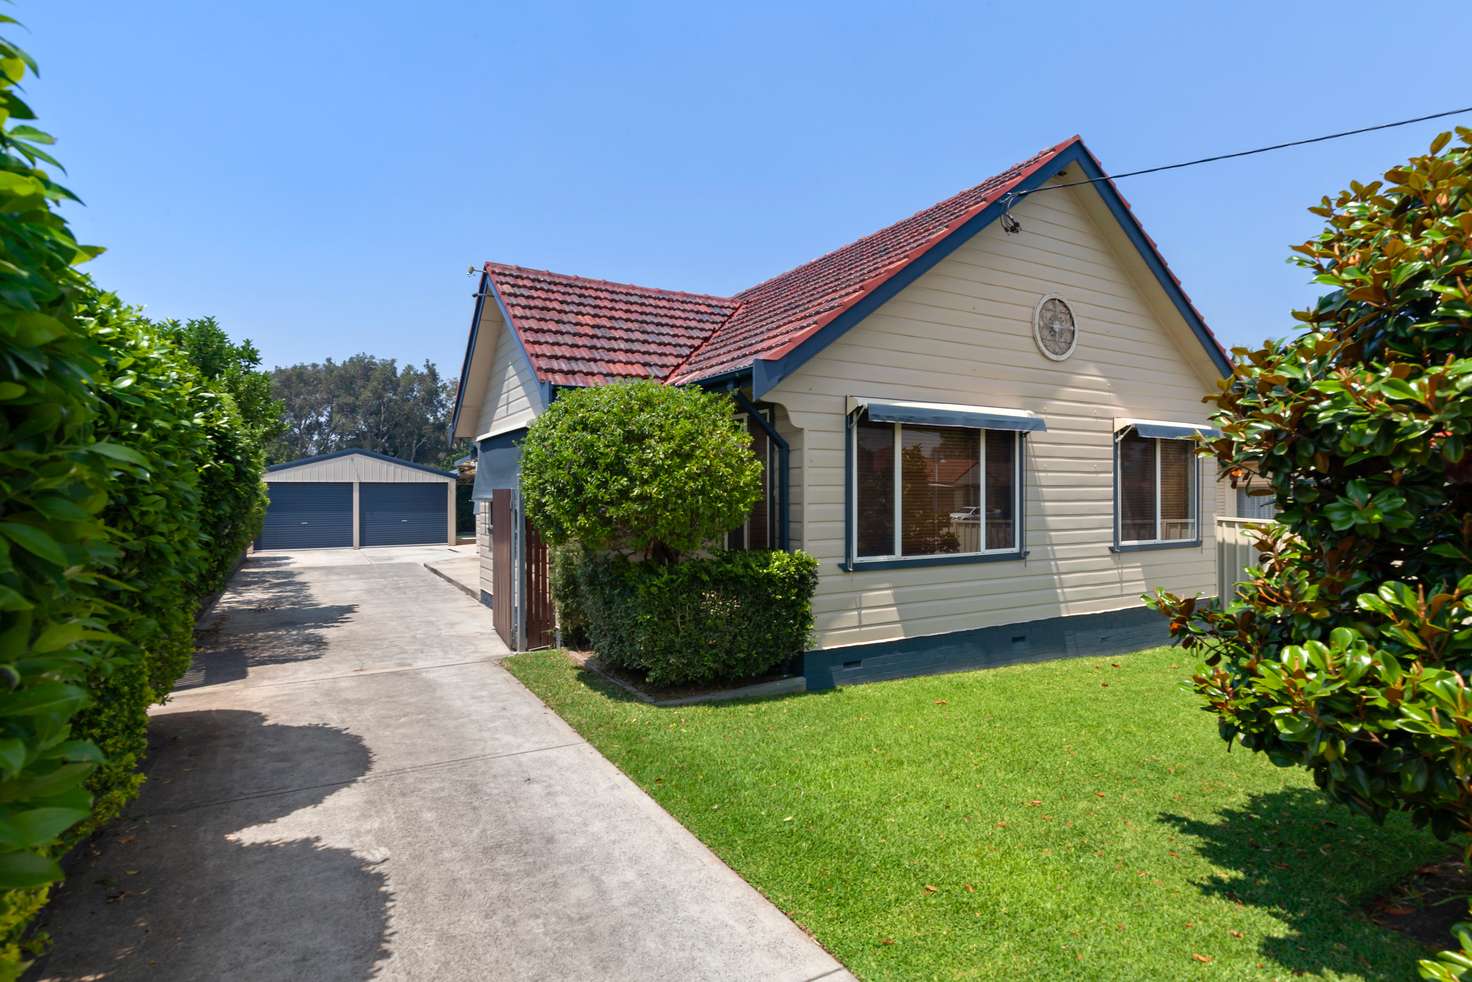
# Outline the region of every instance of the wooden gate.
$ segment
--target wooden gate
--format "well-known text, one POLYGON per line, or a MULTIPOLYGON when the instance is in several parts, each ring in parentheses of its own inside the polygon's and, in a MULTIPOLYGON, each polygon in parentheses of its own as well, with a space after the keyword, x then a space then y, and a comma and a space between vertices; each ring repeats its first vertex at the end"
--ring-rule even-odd
POLYGON ((555 618, 550 586, 550 569, 548 548, 534 528, 526 524, 524 528, 525 584, 523 611, 525 618, 525 645, 527 649, 551 647, 555 642, 555 618))
POLYGON ((514 652, 550 646, 555 643, 555 616, 550 590, 548 549, 538 534, 524 522, 515 493, 508 489, 493 490, 491 513, 492 575, 492 598, 493 624, 499 636, 514 652))
POLYGON ((497 633, 509 648, 517 650, 513 611, 514 589, 514 565, 512 557, 512 533, 513 523, 512 490, 498 489, 492 492, 491 513, 492 583, 492 600, 493 624, 497 633))

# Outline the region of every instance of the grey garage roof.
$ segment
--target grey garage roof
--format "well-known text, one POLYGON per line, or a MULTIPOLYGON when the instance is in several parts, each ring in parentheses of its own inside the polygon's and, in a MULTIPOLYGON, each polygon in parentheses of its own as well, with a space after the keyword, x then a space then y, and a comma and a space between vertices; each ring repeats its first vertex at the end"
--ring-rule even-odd
POLYGON ((358 448, 351 448, 303 458, 266 467, 267 474, 271 473, 348 456, 359 455, 385 462, 425 472, 446 478, 457 479, 458 475, 452 471, 447 471, 369 450, 358 448))

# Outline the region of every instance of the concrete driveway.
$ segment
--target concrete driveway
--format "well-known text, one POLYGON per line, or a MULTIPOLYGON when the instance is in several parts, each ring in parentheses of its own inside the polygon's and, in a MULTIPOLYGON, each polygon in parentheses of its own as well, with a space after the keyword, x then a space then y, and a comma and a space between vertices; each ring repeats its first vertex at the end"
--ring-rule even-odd
POLYGON ((849 974, 496 664, 507 653, 491 629, 490 612, 421 565, 436 558, 419 548, 259 553, 247 562, 205 624, 196 665, 152 721, 148 783, 126 816, 77 853, 44 925, 54 938, 54 949, 32 978, 188 980, 539 979, 841 979, 849 974))

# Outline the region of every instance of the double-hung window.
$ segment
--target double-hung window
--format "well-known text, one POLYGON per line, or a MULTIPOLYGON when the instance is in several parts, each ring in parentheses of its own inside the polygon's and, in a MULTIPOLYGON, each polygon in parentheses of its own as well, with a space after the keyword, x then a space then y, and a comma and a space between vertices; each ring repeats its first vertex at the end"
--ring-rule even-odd
POLYGON ((1040 416, 1013 411, 914 403, 875 403, 857 400, 859 407, 850 417, 849 557, 854 565, 891 561, 984 558, 1022 553, 1022 483, 1023 433, 1043 428, 1040 416))
POLYGON ((1199 466, 1194 439, 1205 427, 1144 421, 1128 421, 1116 431, 1116 482, 1115 535, 1117 547, 1161 546, 1199 543, 1199 466))

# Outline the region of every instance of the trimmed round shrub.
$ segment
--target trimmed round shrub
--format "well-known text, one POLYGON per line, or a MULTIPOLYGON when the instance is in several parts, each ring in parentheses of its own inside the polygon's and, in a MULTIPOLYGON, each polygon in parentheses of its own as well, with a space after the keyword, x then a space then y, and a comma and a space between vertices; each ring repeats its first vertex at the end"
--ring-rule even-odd
POLYGON ((689 558, 675 564, 632 562, 620 555, 583 556, 575 577, 579 605, 593 649, 608 664, 645 673, 648 682, 658 685, 736 681, 761 675, 801 654, 807 647, 813 624, 811 601, 817 584, 817 560, 805 553, 774 551, 724 551, 712 556, 689 558))
POLYGON ((750 449, 750 438, 737 419, 729 395, 641 381, 565 391, 531 427, 522 445, 521 486, 526 516, 550 544, 578 541, 587 551, 620 550, 668 561, 711 544, 729 530, 740 525, 760 494, 762 466, 750 449))

